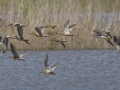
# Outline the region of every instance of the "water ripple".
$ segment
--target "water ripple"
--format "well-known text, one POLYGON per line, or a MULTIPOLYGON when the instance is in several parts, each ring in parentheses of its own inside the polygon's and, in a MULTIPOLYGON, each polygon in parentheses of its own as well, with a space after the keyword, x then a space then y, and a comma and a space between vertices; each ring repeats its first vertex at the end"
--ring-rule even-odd
MULTIPOLYGON (((10 59, 6 59, 13 54, 9 51, 4 54, 0 52, 1 63, 0 64, 0 76, 1 74, 0 81, 0 89, 3 90, 7 89, 12 90, 39 90, 41 89, 44 90, 48 89, 53 90, 102 90, 119 90, 120 86, 119 87, 120 79, 120 53, 119 53, 115 50, 55 50, 51 51, 27 51, 26 55, 23 58, 27 61, 18 61, 10 59), (44 64, 45 54, 48 53, 51 66, 52 65, 53 65, 57 62, 59 62, 58 66, 55 70, 56 75, 46 75, 42 73, 40 73, 44 68, 44 64)), ((23 51, 18 51, 19 54, 23 51)))

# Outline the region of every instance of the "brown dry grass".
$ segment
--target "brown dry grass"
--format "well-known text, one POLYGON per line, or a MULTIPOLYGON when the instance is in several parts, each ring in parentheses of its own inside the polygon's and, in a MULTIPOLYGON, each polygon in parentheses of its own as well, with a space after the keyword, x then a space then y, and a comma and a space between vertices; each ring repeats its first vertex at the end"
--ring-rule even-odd
MULTIPOLYGON (((0 17, 3 19, 0 23, 0 30, 2 30, 1 34, 7 34, 11 36, 13 36, 17 35, 17 32, 16 27, 10 27, 5 31, 4 32, 5 25, 16 22, 21 23, 28 26, 24 29, 24 37, 29 39, 31 44, 30 46, 23 42, 20 42, 16 40, 10 40, 10 42, 14 43, 18 50, 19 49, 30 49, 34 50, 43 49, 63 49, 62 45, 49 41, 54 37, 59 37, 63 39, 67 40, 66 45, 67 49, 85 49, 104 48, 114 48, 111 46, 103 40, 99 40, 88 36, 92 33, 92 29, 99 28, 103 28, 107 29, 111 31, 112 35, 120 33, 119 28, 120 19, 119 10, 119 6, 120 1, 118 0, 0 0, 0 17), (30 33, 34 31, 36 26, 56 25, 58 27, 54 28, 58 31, 56 32, 60 32, 63 30, 63 26, 64 24, 68 19, 70 20, 70 24, 74 24, 75 23, 76 25, 73 31, 74 37, 68 37, 57 35, 59 36, 49 35, 49 37, 43 38, 36 38, 38 37, 27 35, 30 33), (108 15, 108 19, 104 18, 106 13, 108 15), (94 16, 97 15, 96 17, 94 16), (118 21, 117 23, 115 22, 118 21)), ((46 29, 45 32, 47 35, 48 29, 46 29)))

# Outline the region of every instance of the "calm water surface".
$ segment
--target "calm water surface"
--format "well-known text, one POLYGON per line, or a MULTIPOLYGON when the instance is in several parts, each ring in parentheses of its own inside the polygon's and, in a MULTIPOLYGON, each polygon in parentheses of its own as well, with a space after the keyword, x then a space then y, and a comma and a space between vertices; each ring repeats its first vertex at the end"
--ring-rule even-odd
MULTIPOLYGON (((1 50, 0 53, 0 90, 49 90, 98 90, 120 90, 120 53, 116 50, 57 50, 53 51, 27 51, 26 55, 23 58, 27 61, 18 61, 10 59, 7 58, 13 54, 9 51, 7 51, 4 55, 1 50), (56 64, 54 63, 59 62, 58 66, 55 70, 56 75, 46 75, 42 73, 40 73, 44 68, 44 61, 46 52, 49 52, 49 60, 51 65, 56 64)), ((23 51, 18 51, 19 54, 23 51)))

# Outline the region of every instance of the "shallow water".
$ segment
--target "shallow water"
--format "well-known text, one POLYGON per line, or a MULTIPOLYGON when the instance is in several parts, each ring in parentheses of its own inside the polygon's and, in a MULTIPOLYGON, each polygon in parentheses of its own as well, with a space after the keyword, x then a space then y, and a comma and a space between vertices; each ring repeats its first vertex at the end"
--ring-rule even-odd
MULTIPOLYGON (((23 58, 27 61, 18 61, 10 59, 7 58, 13 54, 9 51, 7 51, 4 55, 1 50, 0 55, 0 61, 1 59, 0 66, 0 90, 48 90, 46 89, 53 90, 120 90, 120 53, 116 50, 57 50, 53 51, 27 51, 27 52, 23 58), (46 52, 48 52, 50 64, 53 65, 57 62, 60 62, 55 70, 56 75, 46 75, 42 73, 40 73, 44 68, 44 61, 46 52)), ((19 54, 23 51, 18 51, 19 54)))

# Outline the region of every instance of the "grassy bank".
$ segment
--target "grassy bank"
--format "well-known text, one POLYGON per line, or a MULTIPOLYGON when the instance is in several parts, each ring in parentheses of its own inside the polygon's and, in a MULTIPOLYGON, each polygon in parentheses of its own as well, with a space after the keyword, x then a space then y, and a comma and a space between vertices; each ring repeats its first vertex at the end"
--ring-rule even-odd
POLYGON ((5 24, 8 25, 8 24, 17 22, 28 26, 24 28, 24 37, 29 39, 31 44, 30 46, 23 42, 20 42, 16 40, 10 40, 10 42, 14 43, 18 50, 19 49, 63 49, 62 45, 49 41, 54 37, 59 37, 63 39, 67 40, 66 45, 67 49, 83 49, 104 48, 112 48, 107 42, 103 40, 99 40, 88 36, 92 33, 92 29, 99 28, 103 28, 107 29, 111 31, 112 35, 118 34, 120 32, 119 28, 120 22, 120 17, 119 13, 120 7, 120 0, 0 0, 0 16, 2 19, 0 23, 0 30, 3 31, 1 34, 6 34, 14 36, 17 35, 16 27, 11 27, 4 31, 5 24), (36 26, 56 25, 57 27, 55 28, 57 32, 61 32, 63 30, 63 26, 64 24, 68 19, 70 20, 70 24, 74 24, 75 23, 76 25, 73 31, 74 37, 67 37, 59 35, 50 35, 48 33, 48 29, 45 30, 45 34, 49 35, 49 37, 43 38, 36 38, 38 37, 27 35, 30 33, 34 31, 36 26))

